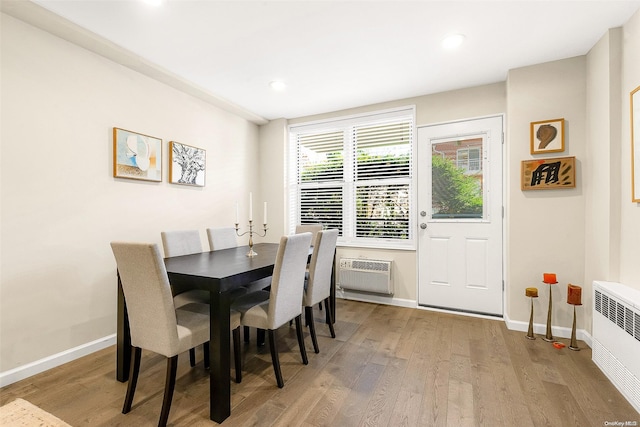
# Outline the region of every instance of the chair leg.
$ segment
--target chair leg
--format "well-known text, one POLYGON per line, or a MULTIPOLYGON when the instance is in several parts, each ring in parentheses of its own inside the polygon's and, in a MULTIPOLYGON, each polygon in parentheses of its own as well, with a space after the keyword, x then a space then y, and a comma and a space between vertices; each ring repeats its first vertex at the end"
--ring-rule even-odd
POLYGON ((132 361, 130 366, 130 370, 129 379, 127 390, 123 407, 122 412, 124 414, 128 413, 131 409, 137 383, 140 365, 141 357, 141 348, 137 347, 132 347, 132 361))
POLYGON ((329 298, 325 299, 325 304, 327 315, 328 323, 332 339, 333 338, 337 337, 336 336, 334 328, 334 324, 333 313, 332 314, 329 298))
POLYGON ((305 320, 309 327, 309 331, 311 336, 315 354, 319 353, 319 349, 317 339, 315 327, 315 323, 313 315, 313 307, 305 306, 305 320))
POLYGON ((189 351, 190 365, 192 367, 194 367, 196 363, 195 360, 195 348, 191 348, 189 351))
POLYGON ((295 319, 296 325, 296 329, 300 351, 302 359, 304 365, 308 365, 308 360, 305 347, 303 335, 302 322, 301 315, 298 315, 295 319))
POLYGON ((167 368, 166 381, 163 402, 162 408, 158 425, 158 427, 164 427, 166 426, 171 406, 172 398, 175 386, 177 367, 178 355, 168 358, 167 363, 167 368))
POLYGON ((260 346, 264 346, 265 344, 265 330, 263 329, 257 329, 257 345, 260 346))
POLYGON ((275 330, 269 330, 269 341, 270 349, 274 371, 276 378, 277 384, 279 388, 283 388, 284 384, 281 371, 276 343, 275 330))
POLYGON ((236 383, 241 383, 242 379, 242 371, 241 354, 240 331, 239 327, 233 330, 233 337, 234 357, 236 376, 236 383))
POLYGON ((244 326, 243 328, 244 332, 244 341, 245 343, 249 343, 250 341, 250 329, 248 326, 244 326))
POLYGON ((205 369, 209 369, 210 367, 210 355, 209 351, 210 345, 209 347, 209 342, 207 342, 202 345, 203 349, 204 356, 204 365, 205 369))

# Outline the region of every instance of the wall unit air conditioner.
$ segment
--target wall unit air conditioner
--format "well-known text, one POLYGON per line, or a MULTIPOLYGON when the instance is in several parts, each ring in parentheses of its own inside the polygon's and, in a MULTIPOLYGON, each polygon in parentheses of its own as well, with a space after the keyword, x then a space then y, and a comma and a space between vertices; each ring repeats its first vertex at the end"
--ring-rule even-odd
POLYGON ((593 281, 593 322, 592 359, 595 363, 639 413, 640 411, 640 291, 634 289, 619 283, 593 281))
POLYGON ((394 292, 392 277, 391 273, 392 261, 361 259, 341 258, 339 265, 339 283, 340 287, 346 290, 360 291, 390 295, 394 292))

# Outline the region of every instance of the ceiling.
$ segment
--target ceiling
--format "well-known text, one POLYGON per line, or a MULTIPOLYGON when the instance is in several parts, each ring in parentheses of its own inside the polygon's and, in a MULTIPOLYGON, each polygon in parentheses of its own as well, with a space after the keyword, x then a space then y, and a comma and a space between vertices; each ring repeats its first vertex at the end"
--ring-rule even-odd
POLYGON ((232 106, 256 123, 278 118, 295 118, 382 102, 505 81, 510 69, 586 54, 608 29, 621 26, 640 8, 640 0, 626 1, 605 0, 601 1, 482 1, 365 1, 262 1, 164 0, 160 6, 152 6, 140 0, 34 0, 36 4, 84 29, 83 37, 108 41, 111 47, 141 58, 151 67, 232 106), (444 50, 441 46, 442 37, 452 33, 464 33, 466 42, 456 50, 444 50), (279 79, 287 84, 286 90, 274 91, 268 83, 279 79))

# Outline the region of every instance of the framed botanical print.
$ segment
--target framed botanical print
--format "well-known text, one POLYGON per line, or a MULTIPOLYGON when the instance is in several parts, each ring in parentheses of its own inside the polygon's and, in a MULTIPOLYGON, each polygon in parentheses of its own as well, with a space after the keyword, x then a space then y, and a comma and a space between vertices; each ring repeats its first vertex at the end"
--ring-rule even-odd
POLYGON ((555 119, 535 122, 531 122, 530 127, 530 146, 531 154, 537 154, 559 152, 563 152, 565 149, 564 132, 564 125, 565 121, 562 117, 561 119, 555 119))
POLYGON ((169 166, 169 183, 197 186, 205 186, 206 158, 206 150, 173 141, 169 142, 169 153, 170 157, 169 166))
POLYGON ((575 175, 575 157, 565 157, 563 158, 553 158, 528 160, 522 161, 521 170, 521 190, 527 190, 573 188, 576 186, 575 175))
POLYGON ((113 130, 113 176, 117 178, 124 178, 159 182, 162 181, 162 139, 114 127, 113 130))

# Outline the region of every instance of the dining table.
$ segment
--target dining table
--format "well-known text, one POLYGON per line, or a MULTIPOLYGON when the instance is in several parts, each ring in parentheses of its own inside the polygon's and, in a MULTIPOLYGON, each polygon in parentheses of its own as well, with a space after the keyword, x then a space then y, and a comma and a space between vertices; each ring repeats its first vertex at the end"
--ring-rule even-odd
MULTIPOLYGON (((210 291, 210 364, 210 419, 221 424, 231 413, 230 308, 232 291, 251 282, 272 276, 279 244, 275 243, 259 243, 252 246, 257 255, 248 256, 249 246, 242 246, 226 249, 165 258, 165 265, 174 296, 188 290, 198 289, 210 291)), ((128 380, 131 357, 130 335, 126 305, 120 280, 118 275, 116 374, 117 380, 123 382, 128 380)), ((332 273, 332 281, 330 301, 332 315, 330 319, 326 309, 326 322, 335 322, 335 281, 332 273)))

